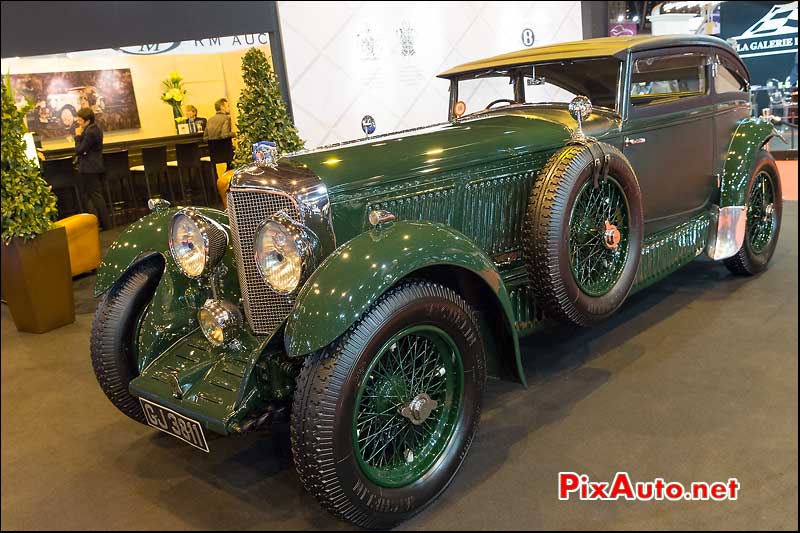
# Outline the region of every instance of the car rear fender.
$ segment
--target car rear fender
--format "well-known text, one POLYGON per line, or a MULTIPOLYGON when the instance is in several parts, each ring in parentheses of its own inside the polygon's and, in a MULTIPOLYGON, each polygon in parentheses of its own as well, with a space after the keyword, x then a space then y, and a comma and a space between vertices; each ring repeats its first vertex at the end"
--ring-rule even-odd
POLYGON ((739 122, 731 141, 725 160, 720 181, 720 208, 745 205, 746 192, 752 165, 760 149, 773 137, 780 136, 771 123, 760 118, 746 118, 739 122))

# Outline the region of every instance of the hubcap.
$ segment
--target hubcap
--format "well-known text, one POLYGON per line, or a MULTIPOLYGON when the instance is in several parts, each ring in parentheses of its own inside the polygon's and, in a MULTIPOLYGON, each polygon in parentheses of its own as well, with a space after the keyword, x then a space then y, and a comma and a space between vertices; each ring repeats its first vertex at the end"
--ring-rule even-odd
POLYGON ((383 346, 371 363, 360 383, 355 404, 353 431, 355 456, 364 474, 377 485, 390 488, 400 487, 415 482, 432 468, 444 453, 454 433, 462 407, 463 383, 463 369, 460 352, 449 335, 437 327, 425 325, 407 328, 399 332, 383 346))
POLYGON ((582 291, 591 296, 601 296, 609 292, 620 278, 627 259, 629 232, 629 212, 626 198, 621 187, 611 176, 605 181, 601 182, 595 187, 591 179, 586 181, 578 192, 570 216, 568 243, 571 269, 575 282, 582 291))
POLYGON ((750 195, 747 208, 747 241, 752 253, 762 253, 772 239, 777 222, 775 210, 775 194, 771 175, 763 171, 756 176, 750 195))
POLYGON ((401 409, 401 415, 407 418, 415 425, 419 425, 423 424, 438 405, 437 401, 430 398, 425 392, 417 396, 406 406, 401 409))
POLYGON ((606 248, 613 250, 617 250, 621 238, 621 234, 618 228, 607 220, 606 219, 605 224, 606 229, 604 235, 605 244, 606 248))

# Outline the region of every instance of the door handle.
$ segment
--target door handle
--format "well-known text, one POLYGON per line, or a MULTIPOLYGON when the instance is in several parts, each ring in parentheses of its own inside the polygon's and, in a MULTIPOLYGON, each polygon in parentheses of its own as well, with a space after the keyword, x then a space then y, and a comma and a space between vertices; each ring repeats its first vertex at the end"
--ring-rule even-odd
POLYGON ((644 137, 636 138, 628 138, 626 137, 624 141, 624 145, 626 146, 633 145, 643 144, 647 141, 644 137))

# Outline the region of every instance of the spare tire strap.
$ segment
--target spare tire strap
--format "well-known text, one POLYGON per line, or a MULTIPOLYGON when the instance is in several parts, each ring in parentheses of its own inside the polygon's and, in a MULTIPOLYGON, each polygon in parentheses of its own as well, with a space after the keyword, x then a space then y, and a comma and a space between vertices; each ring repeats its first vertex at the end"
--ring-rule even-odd
POLYGON ((599 183, 599 179, 601 176, 604 183, 605 183, 607 179, 610 156, 603 149, 601 143, 593 142, 586 144, 593 159, 593 174, 592 178, 594 188, 597 188, 599 183))

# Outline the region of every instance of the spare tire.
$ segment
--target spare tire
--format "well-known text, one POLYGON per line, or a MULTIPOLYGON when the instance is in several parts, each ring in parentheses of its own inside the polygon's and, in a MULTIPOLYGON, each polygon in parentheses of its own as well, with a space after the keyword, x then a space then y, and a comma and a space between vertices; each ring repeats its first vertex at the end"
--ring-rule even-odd
POLYGON ((619 150, 607 144, 594 142, 567 146, 553 155, 538 176, 529 199, 523 235, 523 246, 529 278, 538 300, 546 316, 567 323, 579 325, 592 325, 611 315, 624 301, 635 281, 643 239, 643 214, 640 188, 634 172, 626 158, 619 150))

